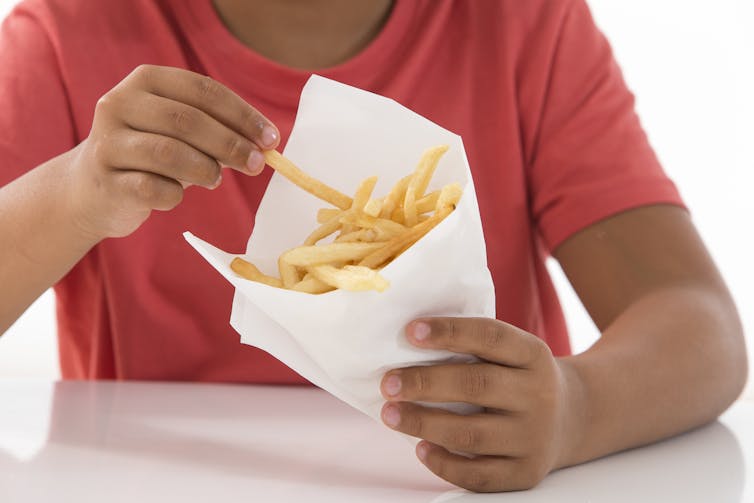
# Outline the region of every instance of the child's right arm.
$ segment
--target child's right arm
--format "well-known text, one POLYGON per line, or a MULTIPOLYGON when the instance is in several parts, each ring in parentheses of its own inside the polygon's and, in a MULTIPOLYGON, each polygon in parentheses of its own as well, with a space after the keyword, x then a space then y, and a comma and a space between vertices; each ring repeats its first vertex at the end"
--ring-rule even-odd
POLYGON ((153 210, 169 211, 180 203, 186 186, 196 184, 213 190, 221 182, 220 165, 228 166, 250 175, 258 174, 265 164, 260 150, 274 148, 280 139, 277 129, 256 110, 227 88, 209 78, 181 69, 142 65, 98 101, 90 135, 74 149, 48 161, 0 189, 0 234, 3 244, 0 248, 0 335, 4 332, 39 295, 65 275, 90 248, 105 238, 126 236, 138 228, 153 210))

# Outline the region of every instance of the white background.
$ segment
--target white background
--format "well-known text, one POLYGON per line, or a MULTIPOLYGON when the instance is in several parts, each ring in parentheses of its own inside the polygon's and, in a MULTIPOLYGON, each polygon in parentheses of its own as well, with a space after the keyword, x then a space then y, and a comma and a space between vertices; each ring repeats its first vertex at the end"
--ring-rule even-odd
MULTIPOLYGON (((667 171, 676 182, 692 212, 697 225, 736 298, 748 337, 750 361, 754 362, 754 277, 751 259, 754 254, 751 219, 754 215, 754 83, 754 1, 749 0, 588 0, 598 23, 610 39, 630 86, 636 94, 638 110, 652 142, 667 171)), ((53 299, 49 291, 39 299, 0 340, 0 377, 58 378, 53 299)), ((566 312, 575 352, 582 351, 595 341, 598 333, 555 263, 551 267, 566 312)), ((0 0, 0 17, 4 17, 16 1, 0 0)))

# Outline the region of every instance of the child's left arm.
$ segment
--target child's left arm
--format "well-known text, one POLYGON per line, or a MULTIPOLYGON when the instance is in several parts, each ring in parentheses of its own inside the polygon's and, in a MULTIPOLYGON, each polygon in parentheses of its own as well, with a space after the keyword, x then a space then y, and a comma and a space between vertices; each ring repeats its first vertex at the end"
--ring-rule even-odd
POLYGON ((383 409, 383 420, 394 429, 426 440, 417 445, 417 454, 431 471, 450 482, 475 491, 508 491, 533 487, 550 471, 677 434, 713 420, 737 398, 746 382, 747 364, 743 333, 733 300, 685 210, 669 206, 650 206, 608 218, 572 236, 556 250, 556 256, 603 336, 586 353, 555 359, 541 339, 503 322, 486 319, 440 318, 414 321, 407 329, 408 340, 420 348, 443 348, 480 357, 481 363, 407 368, 388 372, 382 382, 382 394, 389 400, 383 409), (416 402, 467 402, 484 406, 484 413, 463 417, 412 403, 416 402), (472 459, 454 454, 448 450, 479 455, 472 459))

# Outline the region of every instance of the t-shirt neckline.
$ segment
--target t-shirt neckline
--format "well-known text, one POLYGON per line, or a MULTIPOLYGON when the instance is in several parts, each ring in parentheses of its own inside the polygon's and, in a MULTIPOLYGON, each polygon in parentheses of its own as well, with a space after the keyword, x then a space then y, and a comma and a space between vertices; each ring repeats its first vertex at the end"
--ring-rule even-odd
POLYGON ((210 0, 177 1, 176 9, 187 23, 186 36, 200 55, 200 59, 210 73, 221 76, 225 83, 240 90, 249 89, 271 102, 286 105, 296 101, 303 85, 312 73, 341 81, 369 81, 377 77, 380 68, 386 67, 388 60, 398 55, 405 36, 409 33, 415 10, 415 0, 395 0, 387 19, 378 34, 363 48, 348 60, 331 67, 313 70, 305 70, 289 67, 267 58, 244 44, 232 34, 222 21, 210 0))

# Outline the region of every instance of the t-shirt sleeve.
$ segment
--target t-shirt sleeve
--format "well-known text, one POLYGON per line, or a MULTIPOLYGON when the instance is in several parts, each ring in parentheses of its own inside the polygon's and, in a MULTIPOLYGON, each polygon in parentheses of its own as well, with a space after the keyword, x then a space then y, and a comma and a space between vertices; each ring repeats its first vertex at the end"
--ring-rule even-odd
POLYGON ((538 126, 528 166, 530 211, 547 248, 552 251, 571 235, 588 226, 617 213, 640 206, 654 204, 684 205, 674 184, 664 173, 635 112, 633 95, 628 89, 607 40, 596 26, 584 0, 575 0, 569 3, 561 22, 545 72, 538 126))
POLYGON ((74 147, 75 142, 69 104, 55 50, 50 38, 30 8, 21 3, 5 20, 0 28, 0 110, 0 188, 34 167, 74 147))

